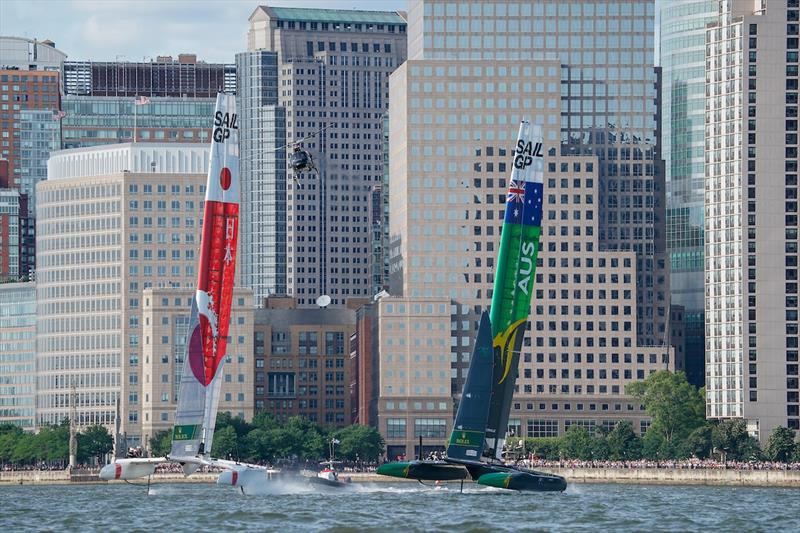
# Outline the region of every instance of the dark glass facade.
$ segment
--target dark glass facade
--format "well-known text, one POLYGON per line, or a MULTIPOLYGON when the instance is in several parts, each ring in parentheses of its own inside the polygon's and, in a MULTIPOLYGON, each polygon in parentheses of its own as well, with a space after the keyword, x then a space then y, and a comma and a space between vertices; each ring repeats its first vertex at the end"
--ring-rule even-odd
POLYGON ((62 121, 63 148, 75 148, 132 141, 136 126, 136 142, 207 142, 215 103, 215 98, 152 98, 149 104, 136 106, 132 97, 64 96, 63 108, 67 115, 62 121))
POLYGON ((147 63, 121 62, 64 62, 64 92, 68 95, 95 96, 120 96, 177 97, 205 98, 214 97, 218 91, 232 92, 235 90, 236 68, 231 64, 211 64, 184 59, 176 61, 171 58, 159 58, 159 60, 147 63))
POLYGON ((287 288, 286 252, 287 242, 286 211, 287 190, 286 155, 286 112, 284 107, 278 105, 278 79, 277 54, 273 52, 257 51, 240 53, 235 57, 239 75, 237 93, 237 106, 242 126, 240 132, 240 169, 242 188, 241 237, 242 254, 240 262, 244 284, 253 289, 255 301, 259 307, 267 295, 286 294, 287 288))

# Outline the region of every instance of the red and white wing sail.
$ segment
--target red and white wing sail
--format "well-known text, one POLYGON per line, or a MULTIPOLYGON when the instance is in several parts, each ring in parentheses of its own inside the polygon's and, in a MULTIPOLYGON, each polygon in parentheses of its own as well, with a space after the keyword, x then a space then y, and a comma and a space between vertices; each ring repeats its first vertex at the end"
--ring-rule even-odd
POLYGON ((209 454, 211 449, 221 381, 218 377, 225 357, 233 293, 238 227, 240 193, 239 173, 238 121, 234 95, 219 93, 215 109, 199 259, 198 280, 187 336, 184 368, 180 384, 178 405, 173 432, 172 458, 209 454))

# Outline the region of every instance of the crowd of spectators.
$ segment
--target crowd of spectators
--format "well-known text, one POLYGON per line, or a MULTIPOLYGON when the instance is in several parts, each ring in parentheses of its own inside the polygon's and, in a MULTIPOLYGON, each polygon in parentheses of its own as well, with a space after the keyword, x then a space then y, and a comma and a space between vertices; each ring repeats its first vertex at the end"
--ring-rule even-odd
MULTIPOLYGON (((748 470, 781 470, 800 471, 800 462, 788 463, 765 461, 722 461, 707 459, 665 460, 661 461, 645 460, 623 461, 601 460, 579 460, 573 459, 547 460, 531 456, 516 462, 517 466, 528 468, 580 468, 603 469, 681 469, 748 470)), ((4 464, 0 465, 0 471, 53 471, 65 469, 69 466, 60 462, 31 465, 22 465, 4 464)), ((363 472, 375 472, 379 463, 362 461, 344 461, 336 464, 336 469, 342 472, 358 473, 363 472)), ((287 470, 314 470, 319 468, 319 464, 314 462, 288 461, 278 461, 273 467, 287 470)), ((156 466, 155 473, 183 473, 181 465, 176 463, 161 463, 156 466)), ((195 472, 202 473, 219 473, 222 469, 203 465, 195 472)), ((73 470, 99 470, 89 465, 80 464, 73 470)), ((261 466, 272 467, 273 465, 261 462, 261 466)), ((431 457, 427 459, 442 459, 443 457, 431 457)))
POLYGON ((518 461, 518 465, 530 468, 544 467, 563 468, 590 468, 607 469, 611 468, 624 469, 690 469, 743 470, 787 470, 800 471, 800 462, 789 463, 766 461, 722 461, 707 459, 666 460, 662 461, 643 460, 627 461, 597 460, 546 460, 533 457, 518 461))

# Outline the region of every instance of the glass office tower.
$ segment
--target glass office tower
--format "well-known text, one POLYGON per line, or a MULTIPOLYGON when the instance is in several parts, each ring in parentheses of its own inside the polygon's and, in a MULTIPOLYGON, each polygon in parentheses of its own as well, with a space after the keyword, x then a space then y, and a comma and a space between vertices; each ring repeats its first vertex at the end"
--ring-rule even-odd
POLYGON ((705 114, 705 63, 706 23, 717 20, 718 2, 714 0, 675 0, 662 4, 660 43, 662 78, 663 123, 662 142, 665 165, 667 200, 667 247, 669 256, 671 301, 685 308, 686 367, 687 379, 698 387, 704 385, 704 317, 703 272, 705 169, 704 158, 705 114))

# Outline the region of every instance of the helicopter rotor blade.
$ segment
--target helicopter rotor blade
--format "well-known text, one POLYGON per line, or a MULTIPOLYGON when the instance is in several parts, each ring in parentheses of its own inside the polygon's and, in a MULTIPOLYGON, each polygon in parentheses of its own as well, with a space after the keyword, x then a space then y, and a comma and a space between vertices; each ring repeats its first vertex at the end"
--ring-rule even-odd
POLYGON ((288 149, 288 148, 301 143, 307 140, 315 137, 330 126, 329 124, 306 136, 301 139, 290 142, 283 146, 266 151, 265 153, 272 153, 288 149))

